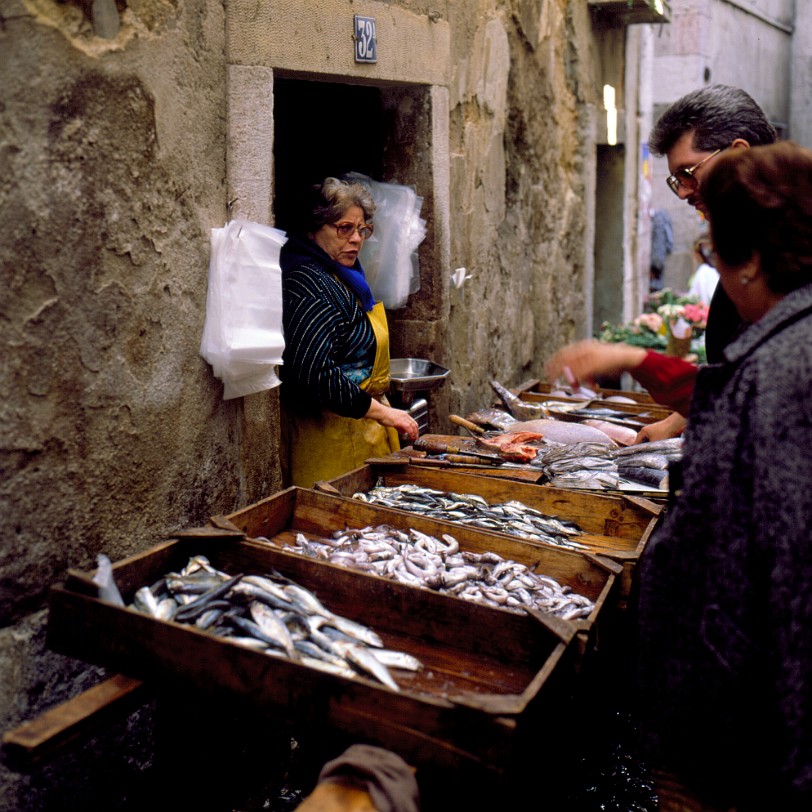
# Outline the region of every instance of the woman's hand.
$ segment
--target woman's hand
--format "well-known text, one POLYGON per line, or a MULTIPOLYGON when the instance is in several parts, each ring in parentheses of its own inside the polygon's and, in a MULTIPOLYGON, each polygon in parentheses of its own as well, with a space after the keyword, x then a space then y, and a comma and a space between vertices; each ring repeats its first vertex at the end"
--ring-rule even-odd
POLYGON ((410 414, 406 411, 394 408, 380 402, 373 398, 365 417, 375 420, 384 426, 395 428, 400 434, 407 436, 413 441, 418 438, 418 424, 410 414))
POLYGON ((563 376, 571 386, 581 383, 592 384, 595 377, 602 375, 613 375, 633 369, 640 365, 646 357, 646 350, 621 343, 606 343, 595 340, 586 340, 566 346, 553 355, 544 366, 548 381, 553 382, 563 376))

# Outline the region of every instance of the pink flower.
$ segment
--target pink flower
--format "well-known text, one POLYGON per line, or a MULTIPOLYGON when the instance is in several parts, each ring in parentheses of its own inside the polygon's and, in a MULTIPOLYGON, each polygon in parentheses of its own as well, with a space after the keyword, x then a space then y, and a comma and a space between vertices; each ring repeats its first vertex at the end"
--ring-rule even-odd
POLYGON ((683 317, 689 322, 698 327, 704 328, 706 324, 709 309, 707 306, 700 304, 686 304, 684 307, 683 317))
POLYGON ((652 332, 657 333, 660 329, 662 325, 662 317, 656 313, 643 313, 634 320, 634 324, 646 328, 652 332))

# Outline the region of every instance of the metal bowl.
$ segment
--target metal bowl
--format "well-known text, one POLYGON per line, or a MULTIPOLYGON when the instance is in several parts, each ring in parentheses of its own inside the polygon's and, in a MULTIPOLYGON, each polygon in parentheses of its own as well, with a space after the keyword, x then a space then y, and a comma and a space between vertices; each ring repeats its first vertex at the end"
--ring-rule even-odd
POLYGON ((430 361, 416 358, 390 359, 390 370, 391 388, 398 391, 407 392, 431 390, 440 386, 449 374, 449 370, 430 361))

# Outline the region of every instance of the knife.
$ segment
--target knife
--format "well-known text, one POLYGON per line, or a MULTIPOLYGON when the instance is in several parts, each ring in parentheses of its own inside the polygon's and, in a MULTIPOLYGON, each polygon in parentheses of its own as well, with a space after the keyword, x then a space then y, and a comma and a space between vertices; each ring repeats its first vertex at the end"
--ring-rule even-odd
POLYGON ((415 450, 423 451, 434 454, 446 454, 463 455, 480 459, 486 460, 493 464, 501 464, 503 461, 500 457, 475 451, 469 450, 453 444, 435 440, 428 440, 424 438, 419 438, 414 441, 413 446, 415 450))

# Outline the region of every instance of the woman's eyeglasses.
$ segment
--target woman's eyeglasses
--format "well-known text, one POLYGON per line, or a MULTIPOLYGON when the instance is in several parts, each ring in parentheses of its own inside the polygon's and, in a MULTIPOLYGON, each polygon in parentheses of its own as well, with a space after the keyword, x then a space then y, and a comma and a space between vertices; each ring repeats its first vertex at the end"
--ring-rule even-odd
POLYGON ((695 192, 699 186, 699 182, 695 176, 695 172, 706 162, 721 152, 725 148, 720 148, 715 151, 691 167, 680 169, 666 179, 668 186, 675 194, 679 195, 681 187, 691 192, 695 192))
POLYGON ((344 222, 345 223, 332 224, 328 224, 335 228, 339 237, 344 238, 349 238, 357 230, 359 235, 362 239, 366 239, 372 236, 373 232, 373 228, 371 224, 365 224, 358 226, 352 223, 344 222))

